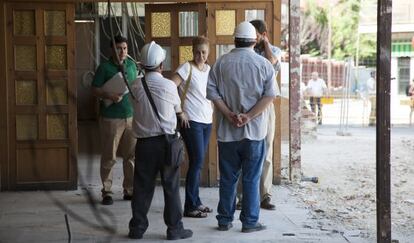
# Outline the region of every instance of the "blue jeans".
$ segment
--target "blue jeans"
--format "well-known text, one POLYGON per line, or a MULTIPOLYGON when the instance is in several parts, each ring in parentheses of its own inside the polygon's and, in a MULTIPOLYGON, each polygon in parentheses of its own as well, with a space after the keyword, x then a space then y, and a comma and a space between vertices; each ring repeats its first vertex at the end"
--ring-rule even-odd
POLYGON ((219 152, 220 186, 219 193, 218 215, 216 216, 219 225, 226 225, 233 222, 236 205, 236 194, 237 182, 240 174, 242 171, 242 180, 243 194, 242 209, 240 217, 243 227, 253 227, 257 222, 259 217, 260 207, 260 200, 259 185, 262 167, 265 156, 265 144, 264 140, 256 141, 244 139, 244 140, 233 142, 218 142, 219 152))
POLYGON ((190 128, 181 128, 182 135, 187 149, 189 161, 189 167, 187 172, 186 181, 186 186, 184 210, 188 212, 188 211, 192 211, 197 209, 202 203, 199 197, 199 192, 200 176, 203 165, 204 160, 210 137, 212 124, 201 123, 190 121, 190 128))

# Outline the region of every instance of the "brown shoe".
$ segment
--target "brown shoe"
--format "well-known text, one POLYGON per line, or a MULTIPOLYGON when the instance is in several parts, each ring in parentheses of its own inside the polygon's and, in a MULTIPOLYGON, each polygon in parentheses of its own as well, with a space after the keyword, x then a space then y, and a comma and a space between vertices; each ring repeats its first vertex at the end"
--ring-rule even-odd
POLYGON ((271 198, 269 197, 267 197, 261 202, 260 207, 267 210, 274 210, 276 209, 275 205, 271 203, 271 198))

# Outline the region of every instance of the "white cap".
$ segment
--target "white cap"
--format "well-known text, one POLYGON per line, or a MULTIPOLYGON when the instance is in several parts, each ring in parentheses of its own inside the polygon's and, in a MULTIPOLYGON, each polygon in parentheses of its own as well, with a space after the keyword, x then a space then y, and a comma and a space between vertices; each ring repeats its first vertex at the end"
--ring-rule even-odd
POLYGON ((254 40, 257 38, 256 34, 256 30, 254 26, 249 22, 247 21, 243 21, 245 22, 242 22, 235 28, 234 35, 235 38, 251 39, 255 39, 254 40))
POLYGON ((165 60, 166 56, 166 51, 159 45, 153 41, 151 41, 151 42, 143 46, 141 50, 141 60, 145 68, 151 69, 155 69, 156 68, 165 60))

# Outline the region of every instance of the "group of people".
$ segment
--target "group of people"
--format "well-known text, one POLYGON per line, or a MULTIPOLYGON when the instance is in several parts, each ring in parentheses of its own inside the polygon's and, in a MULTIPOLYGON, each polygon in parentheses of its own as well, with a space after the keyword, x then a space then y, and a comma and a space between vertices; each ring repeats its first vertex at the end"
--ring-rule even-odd
POLYGON ((159 173, 164 193, 164 220, 167 227, 167 240, 190 238, 194 232, 183 227, 182 217, 206 218, 214 209, 202 203, 199 194, 200 176, 212 128, 213 103, 216 110, 220 176, 219 201, 217 209, 218 230, 225 231, 231 229, 237 204, 241 211, 242 232, 251 232, 263 230, 267 227, 259 222, 260 207, 271 210, 275 210, 275 205, 271 203, 273 140, 275 128, 275 117, 273 101, 280 93, 276 78, 280 65, 280 49, 269 43, 266 24, 261 20, 248 21, 242 22, 235 28, 234 37, 235 48, 218 59, 211 68, 207 63, 209 52, 209 40, 204 37, 194 37, 193 42, 193 59, 179 66, 169 80, 162 75, 166 53, 162 47, 153 41, 145 45, 141 51, 141 65, 145 73, 144 78, 136 80, 137 74, 135 63, 128 58, 127 40, 120 36, 115 37, 111 46, 113 50, 112 58, 98 67, 92 86, 94 95, 103 100, 109 100, 114 103, 108 106, 101 102, 99 122, 102 142, 101 173, 102 185, 102 205, 113 205, 112 180, 112 168, 116 161, 117 149, 123 160, 124 177, 123 186, 124 200, 132 200, 132 217, 129 223, 129 237, 135 239, 142 238, 149 225, 147 216, 155 189, 156 177, 159 173), (184 212, 179 193, 179 167, 166 165, 167 136, 175 136, 177 124, 184 141, 188 155, 189 168, 186 177, 184 212), (108 92, 101 87, 118 72, 122 72, 130 86, 131 95, 108 92), (240 190, 236 190, 239 181, 240 190))

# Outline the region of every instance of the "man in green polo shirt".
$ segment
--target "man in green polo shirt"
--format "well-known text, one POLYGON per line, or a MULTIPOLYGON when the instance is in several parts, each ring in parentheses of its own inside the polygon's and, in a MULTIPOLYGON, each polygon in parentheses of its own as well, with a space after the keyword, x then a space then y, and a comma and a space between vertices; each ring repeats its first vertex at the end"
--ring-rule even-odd
POLYGON ((92 93, 100 99, 100 117, 99 122, 102 145, 102 149, 100 173, 103 186, 102 191, 102 204, 107 205, 113 204, 112 193, 111 189, 112 183, 112 168, 116 161, 116 155, 119 147, 119 153, 123 159, 123 169, 124 173, 123 188, 123 200, 131 200, 133 189, 134 151, 136 140, 132 134, 132 116, 133 112, 129 95, 127 94, 113 92, 103 88, 105 83, 111 79, 120 72, 120 65, 123 65, 125 73, 128 83, 132 83, 137 77, 137 70, 134 62, 127 58, 128 47, 126 38, 121 36, 114 37, 115 45, 115 49, 111 41, 112 56, 109 60, 100 64, 96 72, 92 85, 92 93))

